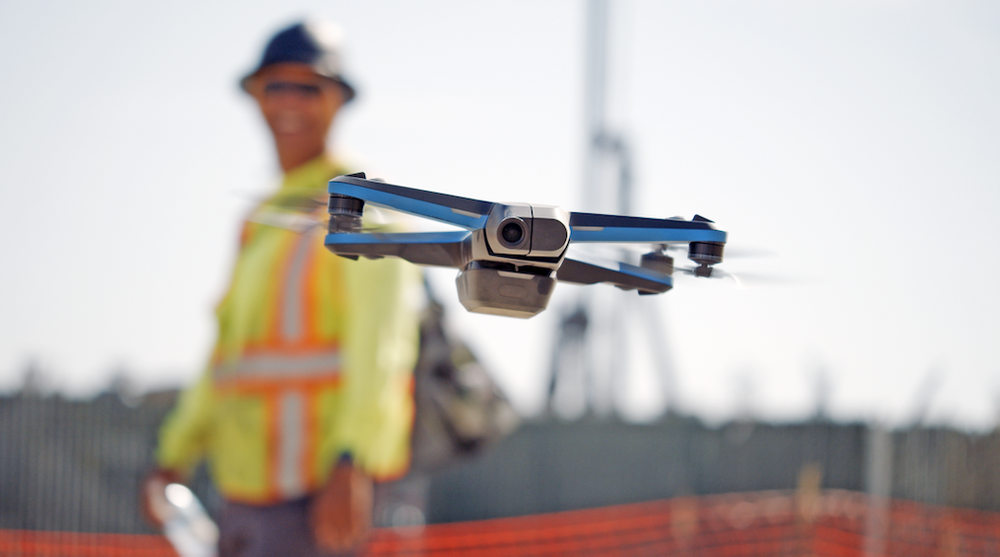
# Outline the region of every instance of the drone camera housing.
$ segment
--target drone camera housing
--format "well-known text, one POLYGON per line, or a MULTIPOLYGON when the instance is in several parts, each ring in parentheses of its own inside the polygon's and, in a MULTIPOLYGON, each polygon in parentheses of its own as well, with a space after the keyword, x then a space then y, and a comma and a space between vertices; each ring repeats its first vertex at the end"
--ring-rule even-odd
POLYGON ((569 243, 570 236, 569 219, 569 213, 560 207, 537 205, 532 205, 531 256, 542 257, 559 257, 565 250, 569 243))
POLYGON ((486 240, 492 253, 499 255, 525 256, 547 258, 559 257, 563 253, 569 242, 569 213, 558 207, 521 204, 495 204, 491 211, 485 227, 486 240))

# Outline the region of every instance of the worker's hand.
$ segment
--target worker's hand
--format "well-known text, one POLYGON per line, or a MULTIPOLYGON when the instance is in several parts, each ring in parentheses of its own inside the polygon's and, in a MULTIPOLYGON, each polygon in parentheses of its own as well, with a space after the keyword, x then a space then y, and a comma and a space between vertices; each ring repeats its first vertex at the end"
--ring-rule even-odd
POLYGON ((165 522, 174 510, 166 498, 165 491, 166 486, 172 483, 183 483, 181 474, 173 470, 157 468, 148 473, 141 485, 139 494, 141 511, 148 522, 158 529, 162 529, 165 522))
POLYGON ((317 546, 327 551, 343 551, 353 549, 363 542, 372 525, 373 485, 372 478, 348 461, 342 461, 332 471, 325 486, 314 496, 310 510, 310 519, 317 546))

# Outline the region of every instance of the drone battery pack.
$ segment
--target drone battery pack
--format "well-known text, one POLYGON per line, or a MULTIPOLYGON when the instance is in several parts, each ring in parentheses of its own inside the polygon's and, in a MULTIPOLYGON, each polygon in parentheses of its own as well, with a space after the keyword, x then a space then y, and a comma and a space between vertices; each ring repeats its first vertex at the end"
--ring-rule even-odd
POLYGON ((544 310, 554 289, 556 281, 552 276, 508 271, 491 268, 481 268, 471 267, 462 271, 456 280, 460 301, 467 310, 471 312, 522 318, 530 318, 544 310))

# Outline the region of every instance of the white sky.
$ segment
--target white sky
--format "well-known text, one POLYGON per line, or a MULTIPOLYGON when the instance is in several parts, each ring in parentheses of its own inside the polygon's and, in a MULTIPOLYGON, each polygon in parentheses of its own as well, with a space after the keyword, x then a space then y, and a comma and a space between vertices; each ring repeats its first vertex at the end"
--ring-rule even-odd
MULTIPOLYGON (((930 420, 981 429, 994 426, 1000 405, 1000 296, 994 283, 1000 274, 1000 219, 1000 5, 993 2, 813 1, 742 2, 625 0, 613 3, 612 120, 636 148, 637 214, 656 217, 706 215, 730 233, 731 245, 771 249, 777 257, 724 262, 722 269, 800 279, 794 283, 739 291, 726 282, 681 280, 673 291, 655 299, 615 291, 601 295, 655 307, 668 334, 655 343, 670 350, 683 409, 717 422, 744 410, 766 419, 795 420, 814 412, 817 369, 828 374, 831 414, 840 419, 877 419, 899 424, 911 419, 923 384, 938 381, 929 409, 930 420)), ((0 12, 0 390, 18 387, 27 361, 37 360, 58 388, 73 394, 92 393, 123 367, 146 387, 187 383, 195 377, 213 339, 212 306, 225 287, 240 218, 254 192, 265 192, 278 176, 266 134, 254 108, 235 86, 275 29, 305 14, 326 14, 346 29, 348 69, 360 91, 359 100, 342 114, 335 140, 389 182, 489 200, 532 202, 582 208, 584 2, 563 1, 305 2, 36 2, 5 0, 0 12)), ((464 331, 522 410, 535 413, 542 405, 555 318, 582 287, 559 286, 550 311, 528 321, 467 314, 458 309, 449 271, 438 270, 433 280, 454 307, 454 325, 464 331)), ((637 362, 621 404, 631 416, 646 416, 663 405, 646 360, 642 321, 635 319, 631 360, 637 362)))

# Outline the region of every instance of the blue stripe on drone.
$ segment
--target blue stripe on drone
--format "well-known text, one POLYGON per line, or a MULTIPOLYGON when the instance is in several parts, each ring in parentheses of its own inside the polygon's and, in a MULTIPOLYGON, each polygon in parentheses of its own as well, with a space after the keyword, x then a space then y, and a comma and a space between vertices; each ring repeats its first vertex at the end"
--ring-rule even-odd
POLYGON ((584 230, 577 228, 571 228, 570 242, 633 242, 637 243, 662 242, 726 242, 726 232, 718 230, 704 229, 697 230, 685 229, 653 228, 621 228, 606 227, 599 230, 584 230))
POLYGON ((331 181, 328 188, 329 193, 355 197, 377 205, 423 217, 429 218, 468 229, 483 228, 489 215, 482 215, 478 218, 454 212, 450 207, 445 206, 341 182, 331 181))
POLYGON ((432 244, 461 243, 471 234, 467 231, 444 231, 442 232, 398 233, 330 233, 325 238, 325 245, 354 244, 378 244, 382 243, 397 244, 432 244))

